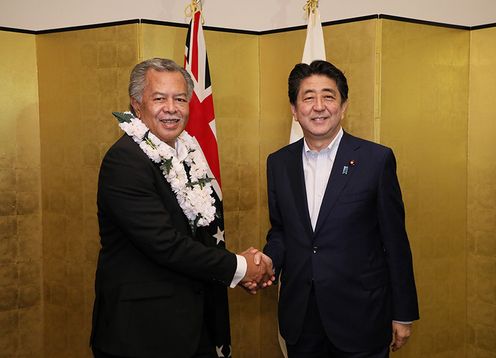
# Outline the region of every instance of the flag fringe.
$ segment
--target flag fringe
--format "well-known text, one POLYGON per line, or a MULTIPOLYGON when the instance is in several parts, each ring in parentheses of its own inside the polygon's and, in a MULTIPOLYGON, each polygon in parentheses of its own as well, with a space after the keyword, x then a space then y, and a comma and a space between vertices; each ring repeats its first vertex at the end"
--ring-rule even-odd
POLYGON ((318 0, 307 0, 306 4, 304 5, 303 9, 305 12, 307 17, 309 17, 312 12, 313 14, 318 7, 318 0))
POLYGON ((188 18, 193 18, 194 14, 199 11, 201 15, 201 21, 203 26, 205 22, 202 11, 202 0, 192 0, 190 4, 186 6, 185 11, 185 17, 188 18))

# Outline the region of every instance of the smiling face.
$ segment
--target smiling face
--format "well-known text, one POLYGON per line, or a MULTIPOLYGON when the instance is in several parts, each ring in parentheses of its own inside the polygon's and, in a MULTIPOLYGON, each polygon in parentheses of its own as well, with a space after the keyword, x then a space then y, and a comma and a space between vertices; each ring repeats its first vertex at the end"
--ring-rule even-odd
POLYGON ((341 128, 341 123, 348 105, 347 101, 343 103, 335 81, 324 75, 312 75, 301 80, 300 85, 295 104, 291 106, 291 110, 296 120, 300 123, 307 143, 312 150, 319 150, 329 145, 341 128))
POLYGON ((146 73, 145 82, 141 103, 131 97, 131 103, 137 116, 138 116, 154 135, 174 148, 176 139, 186 127, 189 115, 189 102, 187 96, 187 85, 183 75, 179 72, 165 71, 157 71, 153 69, 149 69, 146 73))

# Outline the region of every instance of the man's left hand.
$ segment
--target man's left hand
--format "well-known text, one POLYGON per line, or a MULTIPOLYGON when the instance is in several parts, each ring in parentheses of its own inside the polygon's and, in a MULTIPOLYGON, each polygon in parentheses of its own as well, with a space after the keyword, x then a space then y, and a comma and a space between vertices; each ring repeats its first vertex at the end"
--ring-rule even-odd
POLYGON ((391 345, 391 350, 394 352, 398 350, 407 343, 407 341, 410 336, 412 332, 412 324, 406 324, 393 321, 392 324, 393 335, 393 339, 391 345))

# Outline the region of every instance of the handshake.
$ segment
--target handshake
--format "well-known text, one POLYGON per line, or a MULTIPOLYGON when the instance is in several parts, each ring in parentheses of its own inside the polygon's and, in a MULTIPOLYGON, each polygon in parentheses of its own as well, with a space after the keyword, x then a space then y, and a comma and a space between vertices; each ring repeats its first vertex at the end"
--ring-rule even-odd
POLYGON ((252 247, 239 254, 245 258, 247 263, 247 270, 245 275, 239 284, 242 287, 248 292, 252 294, 256 294, 258 289, 271 286, 275 279, 275 275, 271 258, 266 255, 262 252, 252 247))

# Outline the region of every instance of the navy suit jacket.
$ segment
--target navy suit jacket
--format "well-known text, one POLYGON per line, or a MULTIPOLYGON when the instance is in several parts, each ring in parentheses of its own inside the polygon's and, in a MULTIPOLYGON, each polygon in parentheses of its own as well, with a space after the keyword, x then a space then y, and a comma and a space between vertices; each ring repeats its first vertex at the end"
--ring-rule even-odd
POLYGON ((170 186, 164 178, 158 166, 151 161, 131 138, 124 134, 110 149, 104 157, 100 171, 98 187, 98 215, 102 248, 99 254, 95 285, 96 296, 94 305, 91 344, 105 352, 117 356, 158 358, 169 357, 189 358, 195 353, 199 343, 203 325, 205 296, 209 284, 230 284, 237 266, 236 255, 220 248, 205 246, 201 241, 205 232, 200 227, 195 240, 192 236, 187 219, 183 213, 170 186))
POLYGON ((280 275, 279 322, 281 334, 290 345, 296 343, 300 335, 310 291, 313 284, 322 321, 329 339, 339 348, 346 351, 365 351, 386 346, 391 342, 392 320, 411 321, 419 318, 410 247, 405 229, 404 210, 399 184, 397 179, 395 158, 391 149, 350 135, 345 132, 340 143, 320 210, 315 230, 312 229, 307 202, 302 159, 303 139, 287 146, 269 156, 267 162, 268 197, 271 226, 264 251, 272 258, 276 271, 280 275))

